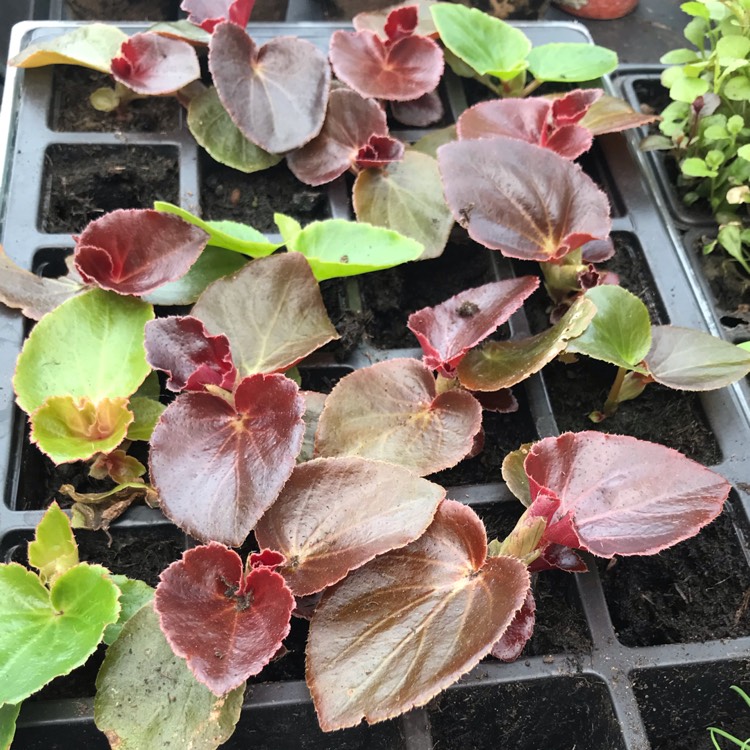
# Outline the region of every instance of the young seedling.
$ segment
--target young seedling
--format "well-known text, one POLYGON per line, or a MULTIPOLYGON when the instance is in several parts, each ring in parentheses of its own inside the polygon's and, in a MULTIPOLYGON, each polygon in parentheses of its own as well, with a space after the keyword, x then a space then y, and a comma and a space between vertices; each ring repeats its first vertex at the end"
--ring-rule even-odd
MULTIPOLYGON (((718 738, 726 739, 738 747, 742 750, 750 750, 750 738, 743 740, 718 727, 709 727, 709 732, 712 743, 716 750, 723 750, 719 743, 718 738)), ((733 685, 731 687, 743 700, 748 707, 750 707, 750 696, 740 687, 733 685)))

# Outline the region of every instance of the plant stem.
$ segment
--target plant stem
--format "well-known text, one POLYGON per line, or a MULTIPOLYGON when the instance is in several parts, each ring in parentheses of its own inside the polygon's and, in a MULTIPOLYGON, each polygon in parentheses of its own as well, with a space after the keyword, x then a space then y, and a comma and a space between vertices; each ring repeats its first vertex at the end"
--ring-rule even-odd
POLYGON ((529 83, 522 91, 520 96, 523 98, 530 94, 542 85, 543 81, 535 79, 529 83))
POLYGON ((628 371, 625 367, 619 367, 617 374, 603 407, 603 412, 607 417, 611 417, 616 413, 619 403, 619 396, 625 377, 628 371))

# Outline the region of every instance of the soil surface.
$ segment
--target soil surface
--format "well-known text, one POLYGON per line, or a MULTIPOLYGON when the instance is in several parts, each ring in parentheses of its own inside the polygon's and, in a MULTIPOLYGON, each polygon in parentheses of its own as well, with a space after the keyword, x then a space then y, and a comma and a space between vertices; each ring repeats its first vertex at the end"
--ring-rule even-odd
POLYGON ((344 361, 361 342, 366 329, 366 324, 369 319, 369 314, 361 311, 358 304, 349 305, 350 290, 353 289, 355 298, 358 293, 356 286, 357 282, 353 279, 331 279, 323 281, 319 284, 324 303, 330 319, 339 334, 340 338, 325 345, 318 351, 333 354, 337 361, 344 361))
POLYGON ((284 162, 267 170, 251 174, 246 174, 217 163, 205 154, 201 154, 201 201, 203 208, 203 218, 211 220, 233 220, 248 224, 262 232, 279 232, 272 218, 275 212, 284 213, 293 217, 304 225, 315 220, 327 219, 331 214, 324 188, 314 188, 300 183, 289 170, 284 162))
POLYGON ((176 149, 168 147, 128 146, 89 146, 53 145, 46 150, 41 213, 41 227, 44 232, 80 232, 91 221, 110 211, 121 208, 151 208, 155 200, 179 203, 179 191, 178 162, 176 149))
POLYGON ((628 646, 645 646, 684 642, 699 642, 717 639, 742 637, 750 634, 750 570, 734 529, 729 511, 725 511, 718 519, 700 532, 697 536, 654 556, 619 558, 613 563, 602 561, 600 567, 602 582, 615 628, 622 643, 628 646))
POLYGON ((166 132, 176 130, 180 123, 180 106, 174 97, 152 97, 132 101, 121 109, 113 112, 100 112, 90 104, 89 97, 99 87, 112 87, 112 78, 108 75, 84 68, 67 65, 60 65, 54 67, 53 90, 53 103, 50 114, 50 128, 56 131, 67 132, 166 132))

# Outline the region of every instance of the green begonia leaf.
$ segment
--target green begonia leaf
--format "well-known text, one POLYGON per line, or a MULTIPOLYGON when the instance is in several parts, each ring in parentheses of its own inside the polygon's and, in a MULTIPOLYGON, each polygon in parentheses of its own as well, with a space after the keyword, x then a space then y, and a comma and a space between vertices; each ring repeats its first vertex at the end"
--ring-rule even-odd
POLYGON ((133 395, 133 398, 141 397, 156 400, 160 399, 161 389, 158 376, 155 371, 151 371, 133 395))
POLYGON ((85 662, 101 641, 106 626, 116 621, 120 610, 118 600, 120 592, 104 568, 81 563, 59 576, 48 591, 34 573, 15 563, 0 566, 0 703, 18 703, 40 689, 55 677, 67 674, 85 662))
POLYGON ((8 62, 12 65, 24 68, 30 68, 56 64, 71 64, 91 68, 100 72, 109 73, 112 58, 118 55, 123 42, 128 41, 128 36, 114 25, 95 23, 78 28, 59 36, 40 40, 30 45, 8 62))
POLYGON ((41 582, 46 585, 53 583, 57 578, 79 562, 77 545, 67 516, 60 508, 57 503, 53 502, 45 513, 36 529, 34 540, 28 545, 28 556, 29 564, 38 570, 41 582))
POLYGON ((526 68, 526 57, 531 49, 531 42, 525 34, 512 26, 477 9, 470 9, 458 4, 439 3, 431 8, 432 17, 440 35, 440 39, 448 49, 480 74, 491 74, 503 80, 509 80, 515 77, 526 68))
POLYGON ((593 80, 613 71, 619 65, 616 53, 603 47, 584 43, 551 43, 533 48, 527 57, 529 70, 537 80, 553 82, 580 82, 593 80))
POLYGON ((158 401, 148 398, 134 396, 130 400, 130 408, 135 418, 126 431, 128 440, 137 440, 148 441, 158 420, 166 407, 158 401))
POLYGON ((158 211, 173 214, 202 229, 209 234, 209 246, 226 249, 252 257, 264 257, 272 253, 282 245, 269 242, 264 235, 252 227, 238 222, 230 221, 205 221, 186 210, 167 202, 155 201, 154 208, 158 211))
POLYGON ((18 703, 16 704, 10 704, 0 705, 0 750, 9 750, 15 733, 16 721, 22 704, 18 703))
POLYGON ((196 141, 217 161, 245 173, 251 173, 267 169, 277 164, 283 159, 283 155, 272 154, 262 149, 247 139, 236 126, 221 102, 215 88, 211 87, 191 100, 188 107, 187 124, 196 141))
POLYGON ((185 660, 175 655, 161 631, 158 618, 151 605, 146 605, 137 611, 124 626, 117 640, 109 647, 96 681, 97 690, 94 707, 96 726, 107 735, 111 744, 119 750, 163 750, 167 748, 198 750, 213 750, 230 737, 239 718, 245 688, 244 684, 222 697, 217 697, 195 679, 185 660))
POLYGON ((597 310, 596 314, 586 331, 568 344, 567 351, 582 354, 631 370, 647 373, 645 369, 639 366, 651 347, 651 324, 647 308, 636 296, 621 287, 613 285, 601 285, 587 291, 585 297, 593 302, 597 310))
POLYGON ((509 489, 513 494, 525 507, 529 507, 532 502, 528 476, 523 465, 533 443, 527 443, 520 446, 520 448, 507 454, 502 464, 502 477, 509 489))
POLYGON ((274 217, 289 251, 301 253, 308 261, 316 279, 320 281, 332 278, 351 276, 392 267, 419 258, 425 250, 422 244, 397 232, 365 223, 334 219, 313 222, 300 230, 298 223, 281 214, 275 214, 274 217))
POLYGON ((455 219, 445 200, 437 160, 431 156, 408 149, 402 160, 388 165, 381 169, 365 169, 357 177, 353 191, 353 202, 358 221, 394 230, 421 243, 425 249, 420 259, 434 258, 441 255, 447 243, 455 219))
POLYGON ((86 398, 95 403, 105 398, 129 397, 135 391, 150 371, 145 355, 144 340, 144 324, 154 317, 153 307, 138 299, 94 288, 65 302, 40 320, 31 332, 18 359, 14 381, 18 404, 28 413, 34 412, 51 396, 66 395, 76 399, 86 398))
POLYGON ((103 639, 104 643, 109 646, 118 638, 125 624, 145 605, 152 601, 156 590, 141 580, 131 579, 123 575, 113 575, 110 579, 117 585, 121 593, 120 600, 121 610, 117 621, 107 626, 103 639))

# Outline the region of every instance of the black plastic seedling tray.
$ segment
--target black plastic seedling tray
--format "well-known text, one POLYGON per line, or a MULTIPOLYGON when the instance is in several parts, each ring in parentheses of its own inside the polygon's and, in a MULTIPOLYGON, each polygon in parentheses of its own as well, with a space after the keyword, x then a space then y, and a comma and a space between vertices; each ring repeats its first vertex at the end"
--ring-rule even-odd
MULTIPOLYGON (((550 589, 538 589, 539 621, 552 620, 546 640, 533 641, 526 654, 512 665, 487 660, 429 704, 394 721, 324 735, 319 729, 300 669, 277 670, 248 686, 242 720, 226 748, 254 748, 454 750, 636 750, 710 747, 705 727, 713 722, 750 736, 750 719, 728 686, 750 683, 750 628, 699 643, 670 632, 645 639, 631 634, 613 596, 612 571, 589 558, 590 573, 554 579, 550 589), (555 640, 557 611, 578 625, 573 646, 555 640)), ((0 143, 6 143, 1 210, 4 249, 19 265, 40 271, 73 247, 71 231, 46 231, 50 202, 66 195, 49 175, 62 153, 71 161, 92 159, 100 149, 127 149, 126 168, 138 169, 138 157, 158 152, 173 160, 173 199, 192 211, 200 211, 206 165, 178 113, 173 128, 160 133, 53 131, 56 71, 45 69, 9 72, 0 121, 0 143)), ((706 301, 683 254, 674 251, 674 230, 662 218, 624 135, 603 136, 585 167, 611 196, 614 234, 624 254, 642 262, 637 290, 651 296, 657 318, 706 330, 706 301)), ((0 560, 22 559, 25 545, 42 515, 42 509, 27 510, 45 467, 26 441, 25 416, 14 406, 11 376, 26 328, 22 318, 0 307, 0 478, 5 493, 0 506, 0 560)), ((750 568, 747 544, 750 475, 746 459, 750 420, 741 388, 732 387, 691 400, 705 415, 707 433, 717 446, 713 467, 735 485, 730 504, 713 533, 747 583, 719 580, 717 592, 697 591, 695 597, 723 596, 721 587, 746 586, 750 598, 750 568)), ((92 697, 70 692, 49 689, 23 706, 14 747, 28 750, 108 747, 94 725, 92 697)), ((194 542, 170 525, 158 511, 137 506, 112 526, 113 546, 139 555, 144 538, 165 537, 164 567, 194 542)), ((475 507, 493 532, 521 510, 494 469, 463 484, 445 480, 451 497, 475 507)), ((551 405, 556 398, 543 373, 516 389, 521 408, 514 422, 526 440, 558 434, 558 418, 551 405)), ((354 351, 317 354, 303 367, 303 377, 334 380, 346 372, 392 356, 419 356, 419 349, 379 348, 367 337, 354 351)), ((258 40, 295 33, 326 49, 334 24, 302 23, 293 25, 255 24, 252 31, 258 40)), ((372 305, 370 278, 340 284, 336 293, 345 312, 377 318, 383 312, 372 305)), ((519 24, 534 42, 591 41, 587 31, 575 23, 519 24)), ((11 54, 43 35, 73 28, 74 23, 23 23, 13 30, 11 54)), ((475 246, 472 252, 486 259, 486 281, 534 271, 475 246)), ((352 217, 344 178, 330 185, 324 196, 331 217, 352 217)), ((448 78, 444 91, 453 119, 466 107, 466 96, 459 79, 448 78)), ((675 579, 668 552, 654 562, 668 586, 685 587, 690 583, 675 579)), ((101 549, 100 535, 77 533, 84 557, 101 549)), ((535 326, 523 311, 510 320, 510 334, 522 335, 535 326)), ((508 422, 502 417, 491 434, 501 443, 508 422)), ((429 261, 431 272, 446 274, 445 261, 429 261)), ((414 141, 423 131, 401 131, 400 137, 414 141)), ((619 560, 613 569, 628 571, 631 560, 619 560)), ((288 20, 305 5, 291 1, 288 20)), ((643 419, 659 422, 665 415, 654 411, 643 419)), ((404 270, 388 271, 408 286, 404 270)), ((130 33, 144 29, 140 24, 122 24, 130 33)), ((251 190, 256 176, 244 178, 251 190)))

